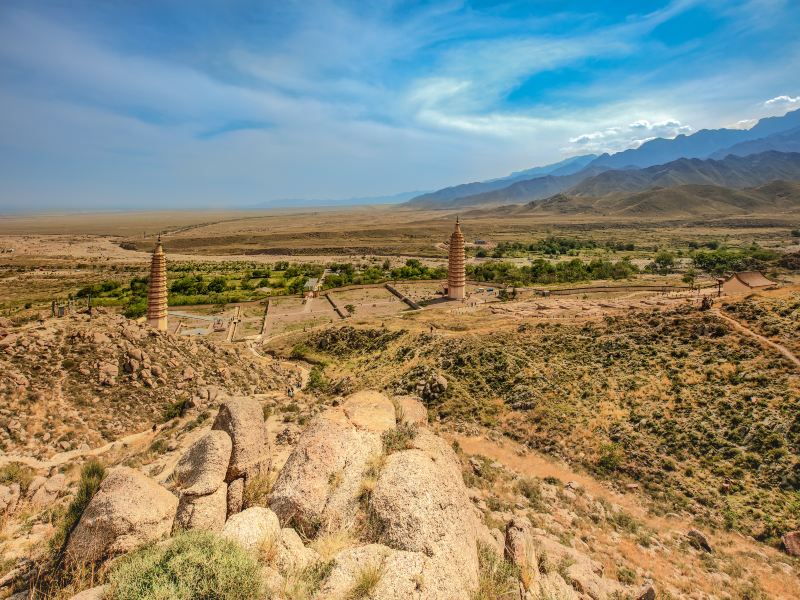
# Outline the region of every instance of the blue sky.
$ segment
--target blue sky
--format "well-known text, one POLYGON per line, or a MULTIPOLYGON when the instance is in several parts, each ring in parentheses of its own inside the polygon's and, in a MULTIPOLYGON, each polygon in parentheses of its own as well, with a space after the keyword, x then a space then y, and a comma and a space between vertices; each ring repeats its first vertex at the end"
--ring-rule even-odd
POLYGON ((725 126, 747 126, 755 119, 800 107, 800 2, 793 0, 577 0, 533 0, 525 2, 410 2, 244 1, 4 0, 0 5, 0 211, 233 207, 290 198, 343 198, 386 195, 495 177, 576 154, 623 150, 650 138, 725 126))

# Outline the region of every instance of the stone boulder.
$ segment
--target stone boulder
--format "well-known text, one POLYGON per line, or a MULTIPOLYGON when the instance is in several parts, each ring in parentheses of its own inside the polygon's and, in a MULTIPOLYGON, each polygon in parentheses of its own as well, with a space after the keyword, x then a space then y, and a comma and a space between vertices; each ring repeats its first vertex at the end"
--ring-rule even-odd
POLYGON ((412 396, 398 396, 393 399, 398 409, 398 413, 402 423, 420 426, 427 425, 428 421, 428 414, 426 408, 419 398, 412 396))
POLYGON ((70 598, 69 600, 103 600, 105 596, 107 590, 107 586, 101 585, 85 590, 70 598))
POLYGON ((687 532, 686 536, 691 546, 699 550, 710 553, 714 551, 709 541, 705 535, 697 530, 693 529, 687 532))
POLYGON ((20 485, 16 482, 9 485, 0 485, 0 515, 13 512, 18 504, 21 494, 20 485))
POLYGON ((252 507, 233 516, 225 523, 221 535, 236 542, 248 551, 257 552, 265 541, 271 540, 277 544, 281 536, 281 528, 277 517, 272 510, 262 507, 252 507))
POLYGON ((301 570, 308 566, 320 561, 320 555, 312 549, 305 546, 300 537, 294 529, 288 528, 283 528, 280 533, 279 545, 276 549, 275 565, 282 572, 289 572, 301 570))
POLYGON ((56 473, 45 481, 42 485, 40 485, 31 498, 31 504, 37 508, 45 508, 54 502, 62 491, 66 488, 66 476, 60 473, 56 473))
POLYGON ((175 518, 175 529, 194 529, 208 531, 221 531, 226 522, 227 512, 227 485, 223 483, 215 492, 202 496, 196 496, 185 494, 181 495, 175 518))
MULTIPOLYGON (((366 570, 379 572, 378 582, 368 595, 371 600, 431 600, 442 597, 430 595, 426 589, 423 571, 426 563, 426 557, 420 553, 395 550, 378 544, 373 544, 342 551, 334 557, 334 567, 315 597, 316 600, 346 600, 353 597, 352 591, 360 575, 366 570)), ((455 600, 458 596, 451 596, 455 600)))
MULTIPOLYGON (((478 527, 486 527, 478 521, 467 495, 456 457, 446 443, 439 445, 427 440, 433 451, 414 448, 392 454, 387 458, 371 496, 371 510, 382 542, 394 549, 423 553, 429 557, 424 576, 428 597, 439 598, 468 598, 478 584, 478 557, 477 553, 478 527)), ((418 435, 423 442, 427 439, 418 435)))
POLYGON ((243 476, 258 474, 268 460, 267 435, 261 404, 255 399, 247 397, 233 397, 225 400, 221 405, 212 429, 227 432, 232 441, 232 452, 226 478, 228 482, 243 476))
POLYGON ((634 595, 635 600, 656 600, 656 594, 655 587, 651 583, 647 583, 636 592, 635 597, 634 595))
MULTIPOLYGON (((312 535, 321 528, 332 529, 348 525, 356 511, 364 472, 370 459, 382 453, 382 444, 380 434, 371 430, 361 430, 352 423, 342 406, 329 410, 315 418, 303 433, 278 476, 270 496, 270 506, 284 525, 291 524, 307 535, 312 535)), ((360 410, 350 404, 349 410, 360 423, 360 410)))
POLYGON ((212 430, 194 442, 180 459, 175 468, 176 488, 184 495, 198 496, 211 494, 219 489, 224 482, 227 473, 232 451, 232 444, 231 437, 223 430, 212 430))
POLYGON ((800 556, 800 530, 784 534, 781 539, 785 550, 790 556, 800 556))
POLYGON ((531 534, 532 526, 527 519, 517 517, 508 522, 505 535, 504 554, 506 559, 517 567, 522 575, 522 579, 528 586, 538 580, 539 576, 538 558, 531 534))
POLYGON ((353 426, 359 429, 381 433, 395 427, 395 409, 394 405, 387 396, 379 392, 367 390, 358 392, 348 397, 341 406, 345 414, 353 426))
POLYGON ((568 600, 578 600, 581 598, 558 573, 551 572, 543 576, 534 587, 536 590, 532 596, 534 598, 568 600))
POLYGON ((227 514, 228 518, 242 511, 244 499, 244 486, 245 482, 244 478, 239 478, 232 481, 228 484, 227 501, 227 514))
POLYGON ((69 538, 66 549, 66 555, 77 561, 91 561, 117 554, 129 552, 145 544, 168 536, 171 532, 178 501, 169 491, 139 472, 126 467, 117 467, 109 471, 69 538))

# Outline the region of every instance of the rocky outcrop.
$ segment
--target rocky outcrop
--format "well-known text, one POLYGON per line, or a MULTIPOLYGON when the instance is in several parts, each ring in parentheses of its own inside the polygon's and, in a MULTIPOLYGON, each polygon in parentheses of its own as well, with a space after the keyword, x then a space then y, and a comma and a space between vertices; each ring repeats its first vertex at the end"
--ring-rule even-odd
POLYGON ((59 495, 66 487, 66 476, 60 473, 56 473, 45 481, 35 489, 30 501, 33 506, 37 508, 44 508, 51 504, 57 499, 59 495))
POLYGON ((695 548, 702 551, 710 553, 714 551, 707 537, 700 531, 693 529, 687 532, 686 536, 690 544, 695 548))
POLYGON ((398 418, 402 423, 419 426, 426 425, 428 421, 428 415, 427 410, 423 403, 417 397, 411 396, 399 396, 392 399, 397 408, 398 418))
POLYGON ((170 492, 139 472, 126 467, 118 467, 109 471, 69 538, 66 549, 67 556, 78 561, 89 561, 131 551, 142 545, 169 535, 172 528, 178 501, 170 492))
POLYGON ((357 429, 381 433, 395 427, 395 412, 394 404, 382 393, 368 390, 355 393, 347 398, 342 405, 342 409, 350 422, 357 429))
POLYGON ((71 600, 104 600, 107 589, 108 586, 102 585, 85 590, 74 596, 69 599, 71 600))
POLYGON ((791 556, 800 556, 800 530, 796 531, 790 532, 782 536, 782 541, 785 551, 791 556))
POLYGON ((244 490, 245 478, 239 478, 229 482, 227 490, 227 513, 228 517, 236 514, 242 511, 244 498, 244 490))
POLYGON ((20 485, 16 482, 8 485, 0 485, 0 515, 13 512, 17 506, 21 495, 20 485))
POLYGON ((267 436, 262 407, 256 399, 247 397, 235 397, 226 399, 221 405, 212 429, 226 432, 232 440, 232 452, 226 475, 226 481, 230 482, 239 477, 258 474, 268 460, 267 436))
POLYGON ((217 491, 224 483, 232 453, 232 443, 231 438, 225 431, 217 430, 212 430, 193 443, 175 466, 175 475, 176 487, 183 495, 200 496, 211 494, 217 491))
POLYGON ((280 533, 279 545, 276 554, 275 565, 283 572, 299 571, 315 563, 319 562, 320 558, 318 554, 313 550, 305 546, 300 537, 294 529, 288 528, 283 528, 280 533))
POLYGON ((505 535, 504 552, 505 558, 519 569, 522 581, 529 586, 539 579, 539 572, 538 559, 532 537, 530 522, 526 519, 515 518, 508 522, 505 535))
POLYGON ((427 598, 467 598, 478 584, 478 528, 486 528, 478 519, 468 498, 455 454, 446 443, 425 430, 421 430, 413 442, 417 447, 392 454, 387 458, 371 496, 370 508, 381 541, 394 549, 421 553, 429 557, 424 570, 427 598))
POLYGON ((357 394, 348 398, 341 406, 330 409, 315 419, 303 434, 276 480, 270 499, 270 505, 284 525, 292 524, 307 535, 312 535, 321 528, 335 529, 347 524, 355 515, 364 472, 370 459, 380 454, 383 449, 380 434, 390 423, 394 426, 394 406, 384 395, 373 393, 357 394))

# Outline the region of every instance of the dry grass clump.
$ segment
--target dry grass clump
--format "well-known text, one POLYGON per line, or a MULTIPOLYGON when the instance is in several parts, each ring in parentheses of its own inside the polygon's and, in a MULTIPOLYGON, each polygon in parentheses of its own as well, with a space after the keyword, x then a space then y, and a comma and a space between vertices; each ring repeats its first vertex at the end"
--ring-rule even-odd
POLYGON ((94 459, 87 462, 82 469, 77 492, 62 518, 55 534, 50 542, 51 546, 58 554, 57 560, 60 564, 62 554, 69 536, 79 521, 89 503, 99 488, 106 474, 105 467, 98 461, 94 459))
POLYGON ((165 545, 152 545, 124 557, 115 566, 109 576, 108 600, 198 600, 254 600, 261 599, 264 587, 257 563, 246 551, 233 542, 207 532, 190 531, 178 534, 165 545))
POLYGON ((478 549, 479 557, 479 585, 471 600, 511 600, 519 598, 519 570, 511 563, 502 558, 490 547, 479 543, 478 549))
POLYGON ((380 582, 384 574, 385 568, 384 560, 368 564, 362 567, 357 576, 353 585, 345 596, 346 600, 360 600, 364 598, 368 598, 380 582))
POLYGON ((260 506, 264 507, 268 506, 268 501, 274 482, 274 478, 267 472, 262 474, 258 474, 247 478, 245 483, 243 497, 243 504, 244 508, 248 508, 256 506, 260 506))
POLYGON ((329 531, 324 531, 310 542, 310 547, 318 553, 324 562, 331 559, 342 550, 354 546, 358 540, 351 528, 343 527, 329 531))
POLYGON ((279 597, 289 600, 311 600, 315 595, 319 589, 322 583, 329 575, 334 565, 333 561, 326 560, 286 574, 286 578, 279 597))

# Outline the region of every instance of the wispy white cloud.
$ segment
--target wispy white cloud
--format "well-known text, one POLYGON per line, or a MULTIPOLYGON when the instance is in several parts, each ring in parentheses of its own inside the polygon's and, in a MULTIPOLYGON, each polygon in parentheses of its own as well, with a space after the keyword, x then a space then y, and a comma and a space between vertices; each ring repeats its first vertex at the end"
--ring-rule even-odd
POLYGON ((571 145, 568 149, 574 151, 597 153, 614 152, 629 148, 635 148, 648 141, 658 137, 673 138, 680 134, 687 135, 694 131, 693 127, 676 119, 666 119, 653 122, 646 119, 640 119, 626 125, 620 126, 613 126, 600 130, 582 134, 569 139, 571 145))
POLYGON ((764 102, 764 107, 775 107, 784 108, 791 107, 800 106, 800 96, 793 97, 786 95, 782 95, 770 99, 764 102))

